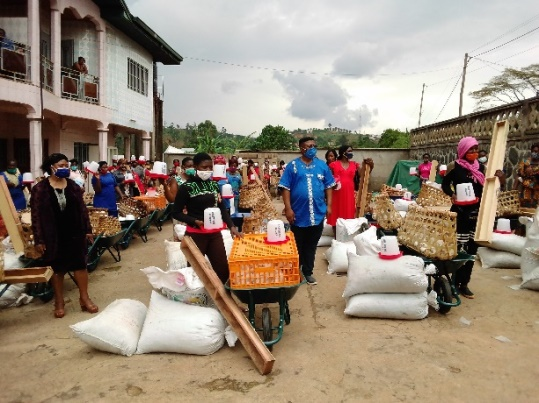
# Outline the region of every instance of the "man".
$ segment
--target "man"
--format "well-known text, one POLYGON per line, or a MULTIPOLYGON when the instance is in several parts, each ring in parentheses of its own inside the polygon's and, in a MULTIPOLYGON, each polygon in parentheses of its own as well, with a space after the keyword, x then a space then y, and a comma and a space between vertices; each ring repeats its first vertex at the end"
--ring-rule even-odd
POLYGON ((88 69, 85 63, 85 58, 81 56, 77 59, 79 60, 73 64, 72 69, 84 74, 88 74, 88 69))
POLYGON ((325 216, 331 214, 332 188, 336 183, 329 168, 325 162, 316 158, 316 144, 313 137, 305 137, 299 140, 300 156, 289 163, 284 171, 278 186, 281 190, 285 207, 285 214, 295 238, 299 256, 299 262, 307 283, 313 285, 318 284, 313 276, 315 256, 317 245, 322 233, 325 216))
POLYGON ((4 48, 5 49, 11 50, 15 50, 15 48, 14 44, 12 40, 6 37, 6 34, 4 29, 2 28, 0 28, 0 49, 4 48))

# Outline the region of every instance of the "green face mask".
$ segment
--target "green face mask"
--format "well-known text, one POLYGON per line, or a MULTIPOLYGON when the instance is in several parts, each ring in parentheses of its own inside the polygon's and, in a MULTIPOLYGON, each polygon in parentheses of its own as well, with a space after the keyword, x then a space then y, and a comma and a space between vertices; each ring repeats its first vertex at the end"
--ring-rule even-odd
POLYGON ((17 168, 8 168, 6 171, 10 174, 16 174, 17 170, 17 168))
POLYGON ((196 169, 194 168, 189 168, 185 169, 185 174, 189 176, 194 176, 196 172, 196 169))

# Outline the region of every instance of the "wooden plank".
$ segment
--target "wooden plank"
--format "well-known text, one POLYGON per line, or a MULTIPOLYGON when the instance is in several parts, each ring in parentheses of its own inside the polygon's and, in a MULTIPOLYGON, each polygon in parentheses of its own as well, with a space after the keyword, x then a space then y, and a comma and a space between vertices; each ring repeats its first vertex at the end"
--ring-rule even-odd
POLYGON ((275 359, 260 338, 248 320, 228 293, 221 282, 200 251, 191 237, 185 236, 181 243, 181 248, 193 268, 205 286, 206 290, 213 300, 220 311, 233 329, 257 368, 262 375, 269 374, 272 370, 275 359))
POLYGON ((48 282, 53 274, 53 269, 49 266, 44 267, 23 268, 11 269, 5 269, 4 272, 5 277, 2 283, 10 284, 23 283, 37 283, 48 282))
POLYGON ((437 168, 439 164, 437 160, 432 160, 431 171, 430 169, 429 180, 431 182, 435 182, 437 173, 437 168))
POLYGON ((367 198, 370 179, 370 175, 371 169, 370 165, 369 165, 364 162, 361 167, 360 174, 360 184, 356 200, 356 217, 364 217, 367 203, 367 198))
POLYGON ((248 182, 247 167, 248 169, 247 165, 244 165, 242 168, 242 182, 243 184, 247 184, 248 182))
POLYGON ((509 123, 505 120, 496 123, 493 132, 489 157, 489 161, 485 175, 486 177, 477 220, 474 241, 482 245, 487 246, 491 243, 497 207, 497 198, 500 187, 499 179, 495 176, 496 170, 502 170, 504 161, 509 128, 509 123))
POLYGON ((2 217, 14 248, 17 253, 23 253, 25 246, 21 224, 4 177, 0 174, 0 214, 2 217))

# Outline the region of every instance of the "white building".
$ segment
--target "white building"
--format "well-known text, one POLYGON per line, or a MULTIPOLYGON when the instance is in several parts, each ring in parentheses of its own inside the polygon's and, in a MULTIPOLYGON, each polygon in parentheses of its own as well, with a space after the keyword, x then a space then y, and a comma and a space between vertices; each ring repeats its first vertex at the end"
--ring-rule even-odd
POLYGON ((0 0, 0 27, 7 34, 0 44, 0 169, 4 170, 7 160, 16 159, 22 172, 29 171, 36 177, 41 175, 40 167, 44 156, 57 151, 81 162, 88 160, 111 160, 111 155, 118 154, 113 141, 118 134, 122 135, 126 154, 131 153, 151 158, 153 151, 151 146, 154 129, 154 105, 162 109, 162 102, 156 88, 156 62, 178 66, 183 58, 139 19, 132 16, 123 0, 0 0), (71 68, 80 55, 85 58, 89 74, 81 74, 71 68))

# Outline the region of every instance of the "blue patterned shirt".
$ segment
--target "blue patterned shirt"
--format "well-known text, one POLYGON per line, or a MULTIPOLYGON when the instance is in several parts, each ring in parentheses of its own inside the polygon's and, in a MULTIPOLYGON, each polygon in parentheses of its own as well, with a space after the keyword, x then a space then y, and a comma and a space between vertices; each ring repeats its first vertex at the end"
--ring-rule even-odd
POLYGON ((308 165, 299 157, 289 163, 284 171, 278 186, 290 191, 291 207, 295 215, 295 220, 294 225, 301 227, 315 226, 321 223, 325 216, 327 209, 325 198, 325 190, 335 186, 335 181, 329 168, 325 162, 315 157, 308 165))

